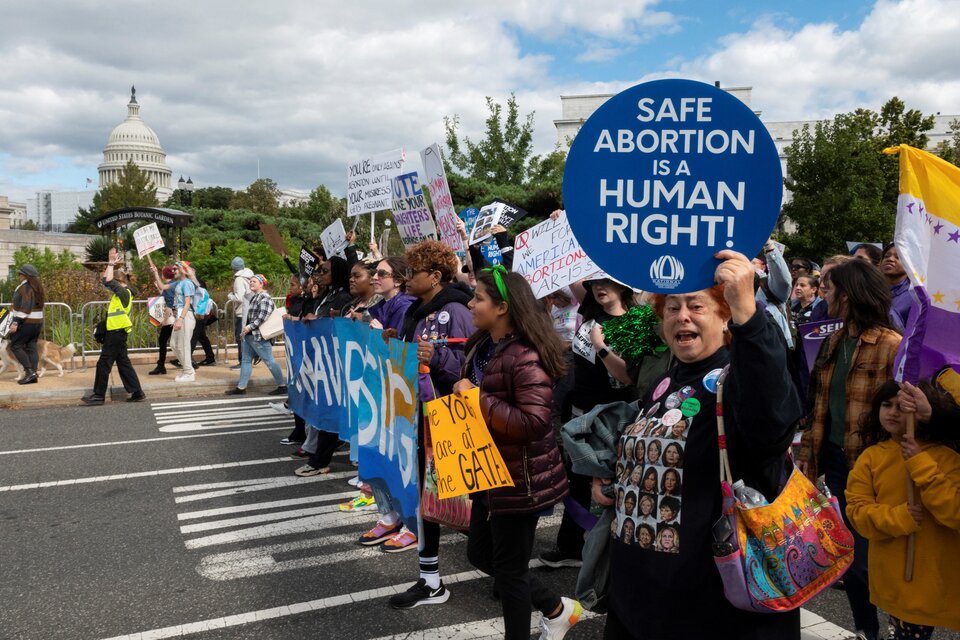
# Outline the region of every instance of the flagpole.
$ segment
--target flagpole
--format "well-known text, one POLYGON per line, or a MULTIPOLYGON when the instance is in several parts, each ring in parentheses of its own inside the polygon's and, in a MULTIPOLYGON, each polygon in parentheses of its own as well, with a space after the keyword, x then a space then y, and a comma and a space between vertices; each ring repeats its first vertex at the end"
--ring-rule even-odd
MULTIPOLYGON (((906 550, 904 581, 908 582, 912 582, 915 556, 916 536, 915 532, 908 535, 906 550)), ((908 471, 906 477, 907 501, 909 506, 915 506, 916 502, 915 493, 915 485, 908 471)), ((913 439, 915 435, 916 413, 906 413, 906 437, 913 439)))

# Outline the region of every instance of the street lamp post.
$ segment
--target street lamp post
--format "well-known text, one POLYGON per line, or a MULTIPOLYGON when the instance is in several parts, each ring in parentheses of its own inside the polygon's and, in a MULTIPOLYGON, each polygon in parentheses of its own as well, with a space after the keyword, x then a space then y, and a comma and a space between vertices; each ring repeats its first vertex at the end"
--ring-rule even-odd
POLYGON ((192 196, 194 189, 194 185, 191 177, 185 182, 181 174, 178 184, 178 186, 180 193, 181 206, 192 206, 192 196))

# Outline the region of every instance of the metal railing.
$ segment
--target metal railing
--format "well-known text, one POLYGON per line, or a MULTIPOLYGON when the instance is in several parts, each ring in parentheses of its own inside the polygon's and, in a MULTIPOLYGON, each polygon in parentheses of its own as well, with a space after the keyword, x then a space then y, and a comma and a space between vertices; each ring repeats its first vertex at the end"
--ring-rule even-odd
MULTIPOLYGON (((96 324, 106 316, 109 300, 98 300, 85 303, 77 313, 64 302, 47 302, 44 306, 44 322, 41 337, 63 347, 74 343, 77 355, 81 358, 80 370, 87 370, 86 357, 100 355, 102 348, 93 338, 93 331, 96 324)), ((128 353, 145 353, 158 350, 159 328, 150 322, 147 300, 133 300, 130 314, 133 325, 127 341, 128 353)), ((224 307, 217 309, 216 322, 206 328, 218 362, 228 363, 231 349, 235 351, 239 362, 239 351, 234 335, 235 302, 229 300, 224 307)), ((285 297, 272 297, 276 306, 283 307, 285 297)), ((283 345, 283 334, 271 340, 275 346, 283 345)), ((70 370, 77 370, 76 366, 71 359, 70 370)), ((11 303, 3 303, 0 307, 10 307, 11 303)))
MULTIPOLYGON (((75 334, 74 325, 75 316, 70 306, 61 302, 46 302, 44 306, 44 322, 40 337, 45 340, 50 341, 62 347, 66 347, 75 342, 74 338, 75 334)), ((72 371, 76 369, 75 364, 71 358, 69 370, 72 371)), ((12 303, 3 303, 0 307, 10 308, 12 303)), ((78 343, 75 348, 80 351, 81 347, 78 343)))

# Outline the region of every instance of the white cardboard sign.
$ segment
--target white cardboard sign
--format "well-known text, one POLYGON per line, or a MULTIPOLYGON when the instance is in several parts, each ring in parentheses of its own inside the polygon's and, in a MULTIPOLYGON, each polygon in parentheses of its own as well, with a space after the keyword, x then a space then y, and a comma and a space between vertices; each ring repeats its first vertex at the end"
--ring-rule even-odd
POLYGON ((587 256, 574 235, 564 212, 559 215, 557 219, 548 219, 516 236, 513 270, 522 275, 528 280, 537 298, 541 298, 574 282, 591 277, 601 272, 592 260, 587 256))
POLYGON ((392 201, 392 179, 401 173, 405 155, 401 148, 350 163, 347 168, 347 180, 348 216, 356 216, 391 209, 392 201))
POLYGON ((435 213, 437 227, 440 235, 440 240, 460 254, 465 255, 465 248, 456 228, 457 217, 449 186, 444 169, 441 153, 438 144, 434 144, 421 151, 421 157, 424 167, 424 175, 435 213))
POLYGON ((346 238, 346 231, 342 219, 338 219, 331 224, 321 232, 321 241, 324 248, 324 252, 327 258, 335 256, 345 257, 344 250, 349 244, 346 238))
POLYGON ((139 257, 142 258, 148 254, 158 249, 164 248, 164 242, 156 223, 151 223, 136 230, 133 234, 139 257))

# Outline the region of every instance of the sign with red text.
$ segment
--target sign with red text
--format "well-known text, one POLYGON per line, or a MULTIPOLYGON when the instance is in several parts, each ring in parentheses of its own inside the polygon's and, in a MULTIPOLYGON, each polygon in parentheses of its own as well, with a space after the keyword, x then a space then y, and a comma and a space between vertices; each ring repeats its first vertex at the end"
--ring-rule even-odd
POLYGON ((538 299, 556 291, 572 283, 592 276, 600 271, 580 246, 572 231, 564 211, 555 219, 548 219, 518 234, 515 240, 513 270, 526 278, 538 299))
POLYGON ((437 480, 438 495, 441 499, 454 497, 474 492, 514 485, 503 458, 495 445, 481 414, 479 403, 479 388, 473 388, 461 394, 451 394, 425 404, 425 411, 429 421, 437 480))
POLYGON ((420 152, 424 168, 424 176, 434 209, 440 240, 455 250, 461 257, 465 256, 465 248, 456 227, 457 217, 445 171, 439 146, 435 143, 420 152))

